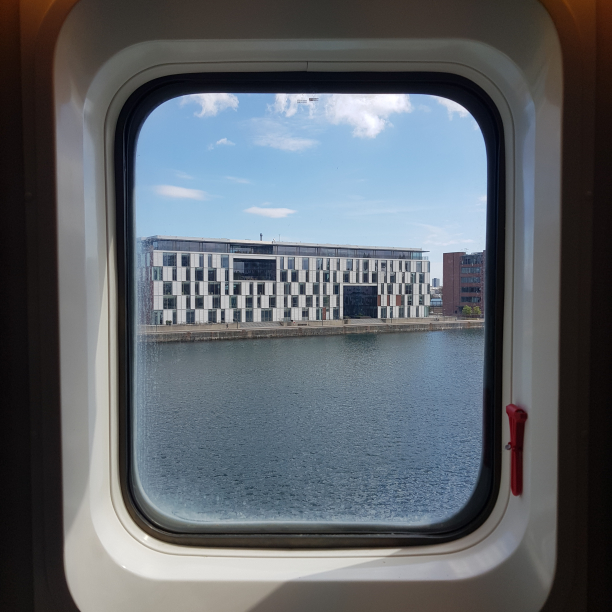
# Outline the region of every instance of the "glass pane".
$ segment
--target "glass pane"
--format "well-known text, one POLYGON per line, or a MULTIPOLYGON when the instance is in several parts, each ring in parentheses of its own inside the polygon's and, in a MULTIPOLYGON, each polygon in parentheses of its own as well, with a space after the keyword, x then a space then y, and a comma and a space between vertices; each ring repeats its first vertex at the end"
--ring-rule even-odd
POLYGON ((420 94, 287 94, 203 93, 171 99, 154 109, 143 124, 136 148, 135 231, 137 237, 135 368, 131 414, 132 489, 140 509, 158 524, 177 532, 239 531, 299 533, 443 529, 469 504, 483 469, 484 296, 487 159, 483 134, 466 109, 445 98, 420 94))

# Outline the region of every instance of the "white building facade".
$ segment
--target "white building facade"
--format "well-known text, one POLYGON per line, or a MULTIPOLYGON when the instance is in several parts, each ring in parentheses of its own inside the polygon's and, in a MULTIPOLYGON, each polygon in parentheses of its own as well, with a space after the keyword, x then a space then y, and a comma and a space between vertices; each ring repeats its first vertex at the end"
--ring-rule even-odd
POLYGON ((430 295, 430 274, 429 261, 421 249, 294 243, 153 236, 138 240, 137 266, 140 322, 146 324, 189 324, 337 320, 345 318, 376 318, 387 319, 429 317, 430 295))

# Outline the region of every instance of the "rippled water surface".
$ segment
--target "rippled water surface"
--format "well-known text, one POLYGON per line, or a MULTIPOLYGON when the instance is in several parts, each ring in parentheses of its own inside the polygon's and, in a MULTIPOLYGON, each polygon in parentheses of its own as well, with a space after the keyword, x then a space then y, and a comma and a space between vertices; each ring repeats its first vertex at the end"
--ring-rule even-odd
POLYGON ((325 522, 431 524, 452 516, 467 503, 477 480, 481 461, 483 329, 448 331, 145 345, 139 346, 134 444, 136 480, 151 506, 170 517, 194 523, 261 521, 304 521, 325 522))

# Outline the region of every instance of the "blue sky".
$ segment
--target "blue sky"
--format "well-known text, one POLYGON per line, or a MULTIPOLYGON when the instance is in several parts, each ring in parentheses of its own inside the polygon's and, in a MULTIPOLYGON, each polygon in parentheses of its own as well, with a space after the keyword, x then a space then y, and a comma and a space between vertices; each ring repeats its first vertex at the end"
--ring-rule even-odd
POLYGON ((136 149, 136 231, 138 236, 167 235, 258 240, 260 232, 269 240, 424 248, 430 251, 432 277, 442 277, 442 252, 484 249, 486 205, 486 153, 482 135, 470 113, 450 100, 425 95, 287 94, 247 94, 207 93, 171 99, 154 110, 143 125, 136 149))

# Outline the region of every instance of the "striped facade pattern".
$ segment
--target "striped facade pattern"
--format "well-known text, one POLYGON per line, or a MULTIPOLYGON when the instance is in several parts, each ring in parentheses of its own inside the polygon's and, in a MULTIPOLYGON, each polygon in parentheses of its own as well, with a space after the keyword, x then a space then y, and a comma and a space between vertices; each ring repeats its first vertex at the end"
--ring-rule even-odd
MULTIPOLYGON (((429 262, 419 250, 412 249, 412 259, 400 258, 402 251, 384 250, 388 254, 397 254, 398 258, 378 258, 295 256, 249 253, 250 248, 262 248, 260 243, 249 241, 227 241, 237 252, 192 251, 203 244, 194 239, 189 251, 168 251, 165 243, 152 237, 141 241, 139 256, 139 282, 140 322, 147 324, 194 324, 281 321, 312 321, 345 318, 344 297, 347 287, 371 287, 374 301, 370 316, 380 318, 394 318, 425 317, 429 315, 429 262), (265 275, 244 280, 244 273, 237 273, 236 266, 252 261, 258 263, 265 262, 267 269, 265 275)), ((286 243, 274 243, 276 247, 299 250, 301 245, 286 243)), ((349 251, 344 245, 325 245, 326 253, 335 248, 349 251)), ((173 244, 185 247, 190 239, 180 238, 173 244)))

